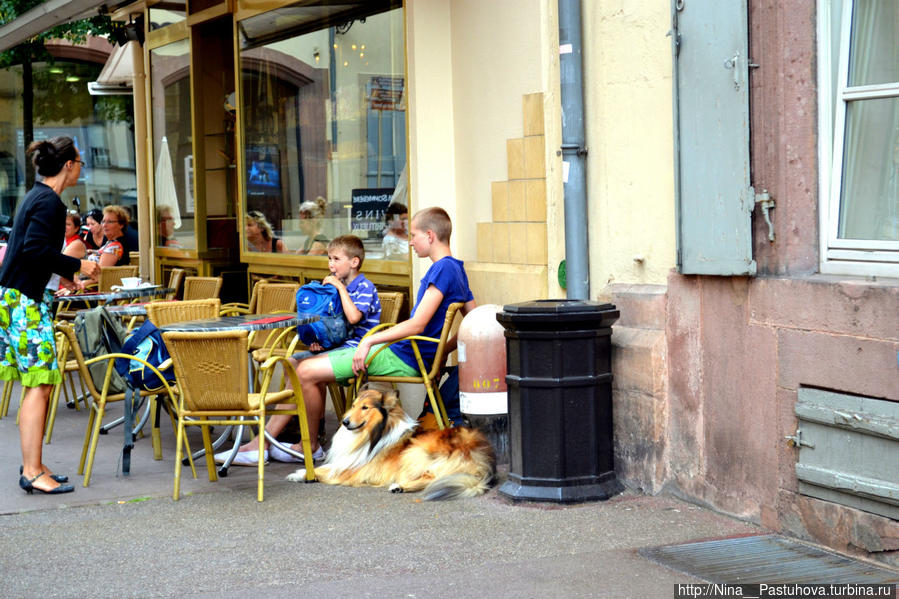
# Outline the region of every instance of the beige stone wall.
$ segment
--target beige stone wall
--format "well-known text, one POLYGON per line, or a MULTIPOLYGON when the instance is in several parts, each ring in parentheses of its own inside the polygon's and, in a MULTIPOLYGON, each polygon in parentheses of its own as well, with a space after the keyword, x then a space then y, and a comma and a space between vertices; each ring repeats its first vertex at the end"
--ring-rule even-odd
POLYGON ((585 95, 587 138, 587 176, 591 298, 611 283, 665 284, 669 270, 676 265, 675 228, 672 69, 670 38, 666 35, 670 27, 670 1, 653 0, 645 2, 583 2, 585 95))

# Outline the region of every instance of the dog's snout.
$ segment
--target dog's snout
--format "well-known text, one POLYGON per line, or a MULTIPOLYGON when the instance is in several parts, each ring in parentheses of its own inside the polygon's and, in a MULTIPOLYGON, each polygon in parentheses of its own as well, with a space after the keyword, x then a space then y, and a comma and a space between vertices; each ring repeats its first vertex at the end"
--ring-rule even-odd
POLYGON ((343 426, 349 426, 350 422, 350 421, 349 417, 345 417, 341 422, 343 426))

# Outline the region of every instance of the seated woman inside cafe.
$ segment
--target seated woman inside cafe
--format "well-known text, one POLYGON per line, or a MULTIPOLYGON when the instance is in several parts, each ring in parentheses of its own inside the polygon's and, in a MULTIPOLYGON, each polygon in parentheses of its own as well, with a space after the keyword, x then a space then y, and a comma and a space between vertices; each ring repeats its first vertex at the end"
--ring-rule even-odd
POLYGON ((274 236, 272 227, 265 215, 258 211, 249 211, 245 217, 245 226, 248 248, 249 251, 265 252, 270 253, 283 253, 287 250, 281 238, 274 236))
POLYGON ((174 237, 175 225, 175 219, 169 206, 161 206, 157 208, 157 214, 158 232, 157 245, 164 247, 169 247, 180 248, 182 244, 174 237))
POLYGON ((322 225, 327 206, 325 198, 318 196, 315 201, 305 201, 299 207, 299 229, 305 237, 303 247, 297 251, 298 254, 313 255, 326 255, 329 238, 322 233, 322 225))
POLYGON ((408 211, 406 206, 399 202, 391 202, 387 207, 385 216, 386 227, 382 245, 385 259, 398 260, 404 260, 408 258, 409 252, 408 211))

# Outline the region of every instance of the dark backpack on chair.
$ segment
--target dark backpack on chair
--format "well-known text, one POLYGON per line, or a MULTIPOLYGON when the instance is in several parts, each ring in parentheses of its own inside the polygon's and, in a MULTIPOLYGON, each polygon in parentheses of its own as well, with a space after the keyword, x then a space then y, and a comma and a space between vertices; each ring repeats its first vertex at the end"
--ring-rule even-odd
MULTIPOLYGON (((169 359, 169 352, 165 346, 159 329, 151 322, 147 320, 127 337, 122 345, 121 352, 141 358, 158 369, 162 363, 169 359)), ((115 362, 115 367, 119 374, 135 389, 152 390, 158 389, 164 385, 158 375, 141 362, 117 358, 115 362)), ((174 383, 175 379, 174 369, 169 368, 162 372, 164 379, 170 384, 174 383)))
POLYGON ((338 346, 344 342, 348 335, 348 328, 346 318, 343 312, 339 291, 332 285, 327 285, 317 282, 311 282, 301 287, 296 294, 297 313, 317 314, 320 318, 317 322, 297 326, 297 334, 301 342, 308 346, 315 342, 319 343, 324 349, 330 349, 338 346))
MULTIPOLYGON (((119 351, 126 336, 125 328, 118 319, 111 316, 102 305, 88 310, 79 311, 74 320, 74 332, 79 345, 86 360, 102 355, 119 351)), ((88 366, 89 373, 96 389, 102 391, 108 365, 108 362, 99 361, 88 366)), ((113 369, 108 390, 109 394, 123 393, 127 386, 125 380, 113 369)))

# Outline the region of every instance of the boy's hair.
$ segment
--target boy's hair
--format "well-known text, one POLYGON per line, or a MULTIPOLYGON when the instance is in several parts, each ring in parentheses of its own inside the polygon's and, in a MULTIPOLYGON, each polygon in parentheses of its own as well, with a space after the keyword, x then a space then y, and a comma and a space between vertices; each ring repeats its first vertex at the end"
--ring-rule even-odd
POLYGON ((437 207, 431 207, 418 211, 413 218, 411 226, 422 231, 432 230, 440 241, 444 243, 449 243, 452 230, 452 223, 448 214, 444 209, 437 207))
POLYGON ((361 267, 365 257, 365 252, 363 243, 360 238, 354 235, 343 235, 337 237, 330 241, 327 247, 328 252, 336 249, 341 250, 350 258, 359 258, 359 269, 361 267))

